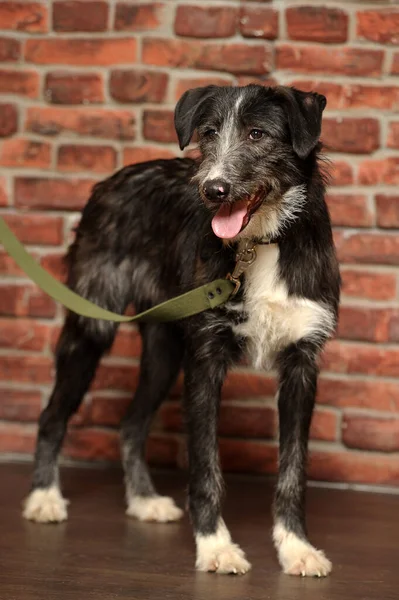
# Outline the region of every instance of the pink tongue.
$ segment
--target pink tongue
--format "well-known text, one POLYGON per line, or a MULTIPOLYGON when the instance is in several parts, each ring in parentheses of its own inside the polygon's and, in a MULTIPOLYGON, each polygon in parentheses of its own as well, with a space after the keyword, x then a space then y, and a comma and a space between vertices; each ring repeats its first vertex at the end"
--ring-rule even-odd
POLYGON ((247 201, 242 200, 233 204, 234 205, 226 204, 222 204, 217 213, 212 220, 212 229, 216 236, 227 239, 235 237, 239 233, 242 228, 243 222, 247 212, 247 201))

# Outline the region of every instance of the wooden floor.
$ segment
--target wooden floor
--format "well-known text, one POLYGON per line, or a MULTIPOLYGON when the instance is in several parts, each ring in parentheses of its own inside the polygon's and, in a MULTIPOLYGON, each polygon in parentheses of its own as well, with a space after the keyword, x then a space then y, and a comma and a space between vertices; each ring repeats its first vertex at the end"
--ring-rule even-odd
MULTIPOLYGON (((309 527, 313 543, 324 549, 334 564, 333 574, 327 579, 304 579, 281 575, 270 540, 270 508, 272 488, 270 483, 246 478, 229 480, 225 516, 236 541, 242 545, 253 565, 253 571, 244 577, 224 576, 194 572, 194 548, 188 518, 178 524, 163 525, 139 523, 124 516, 122 477, 119 470, 89 470, 64 468, 62 475, 64 492, 71 501, 69 522, 61 525, 38 525, 24 521, 20 515, 20 502, 28 489, 30 468, 24 465, 0 465, 0 600, 261 600, 399 600, 399 496, 310 488, 309 493, 309 527)), ((173 495, 183 507, 185 478, 177 474, 163 474, 156 477, 160 492, 173 495)))

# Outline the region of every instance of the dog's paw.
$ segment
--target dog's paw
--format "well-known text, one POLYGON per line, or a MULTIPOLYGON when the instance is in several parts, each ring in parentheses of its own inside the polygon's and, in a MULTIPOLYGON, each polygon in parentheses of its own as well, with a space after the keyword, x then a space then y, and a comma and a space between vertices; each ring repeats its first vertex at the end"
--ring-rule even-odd
POLYGON ((136 518, 141 521, 150 522, 166 523, 180 520, 183 517, 184 513, 175 503, 173 499, 169 497, 157 496, 147 497, 139 496, 131 497, 126 513, 128 515, 136 518))
POLYGON ((199 552, 198 554, 196 564, 197 571, 214 572, 221 574, 233 574, 242 575, 246 573, 251 569, 251 565, 247 560, 243 551, 239 546, 233 543, 230 543, 226 545, 212 550, 199 552))
POLYGON ((273 535, 280 563, 283 569, 284 573, 292 575, 302 576, 325 577, 332 571, 332 565, 323 552, 315 548, 305 540, 300 539, 293 533, 287 531, 280 523, 275 527, 273 535))
POLYGON ((299 555, 292 560, 287 562, 284 572, 287 574, 301 576, 325 577, 332 571, 332 565, 323 552, 318 550, 311 546, 309 546, 299 555))
POLYGON ((59 489, 56 485, 49 488, 36 489, 31 492, 24 502, 23 517, 29 520, 41 523, 55 523, 67 520, 67 507, 68 501, 63 498, 59 489))

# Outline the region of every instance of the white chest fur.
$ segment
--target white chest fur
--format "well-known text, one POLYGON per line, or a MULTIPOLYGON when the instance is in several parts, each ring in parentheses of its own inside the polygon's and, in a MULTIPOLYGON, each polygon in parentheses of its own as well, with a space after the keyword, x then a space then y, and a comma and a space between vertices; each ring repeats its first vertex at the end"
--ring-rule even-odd
POLYGON ((247 270, 245 276, 246 280, 244 302, 246 312, 248 316, 247 321, 235 327, 235 332, 247 338, 248 347, 254 367, 259 368, 270 368, 277 352, 302 338, 311 338, 316 340, 322 335, 328 335, 333 331, 334 319, 332 313, 325 305, 301 297, 289 296, 285 282, 279 276, 278 262, 279 258, 279 249, 277 244, 257 246, 257 259, 247 270))

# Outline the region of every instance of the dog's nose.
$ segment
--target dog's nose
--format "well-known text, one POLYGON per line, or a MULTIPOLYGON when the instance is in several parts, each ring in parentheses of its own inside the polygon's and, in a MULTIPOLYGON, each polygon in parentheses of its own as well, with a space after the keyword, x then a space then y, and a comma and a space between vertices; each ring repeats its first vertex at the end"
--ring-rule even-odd
POLYGON ((230 185, 228 182, 221 179, 212 179, 214 180, 209 180, 204 183, 203 190, 206 197, 210 200, 218 201, 222 201, 226 200, 229 194, 230 190, 230 185))

